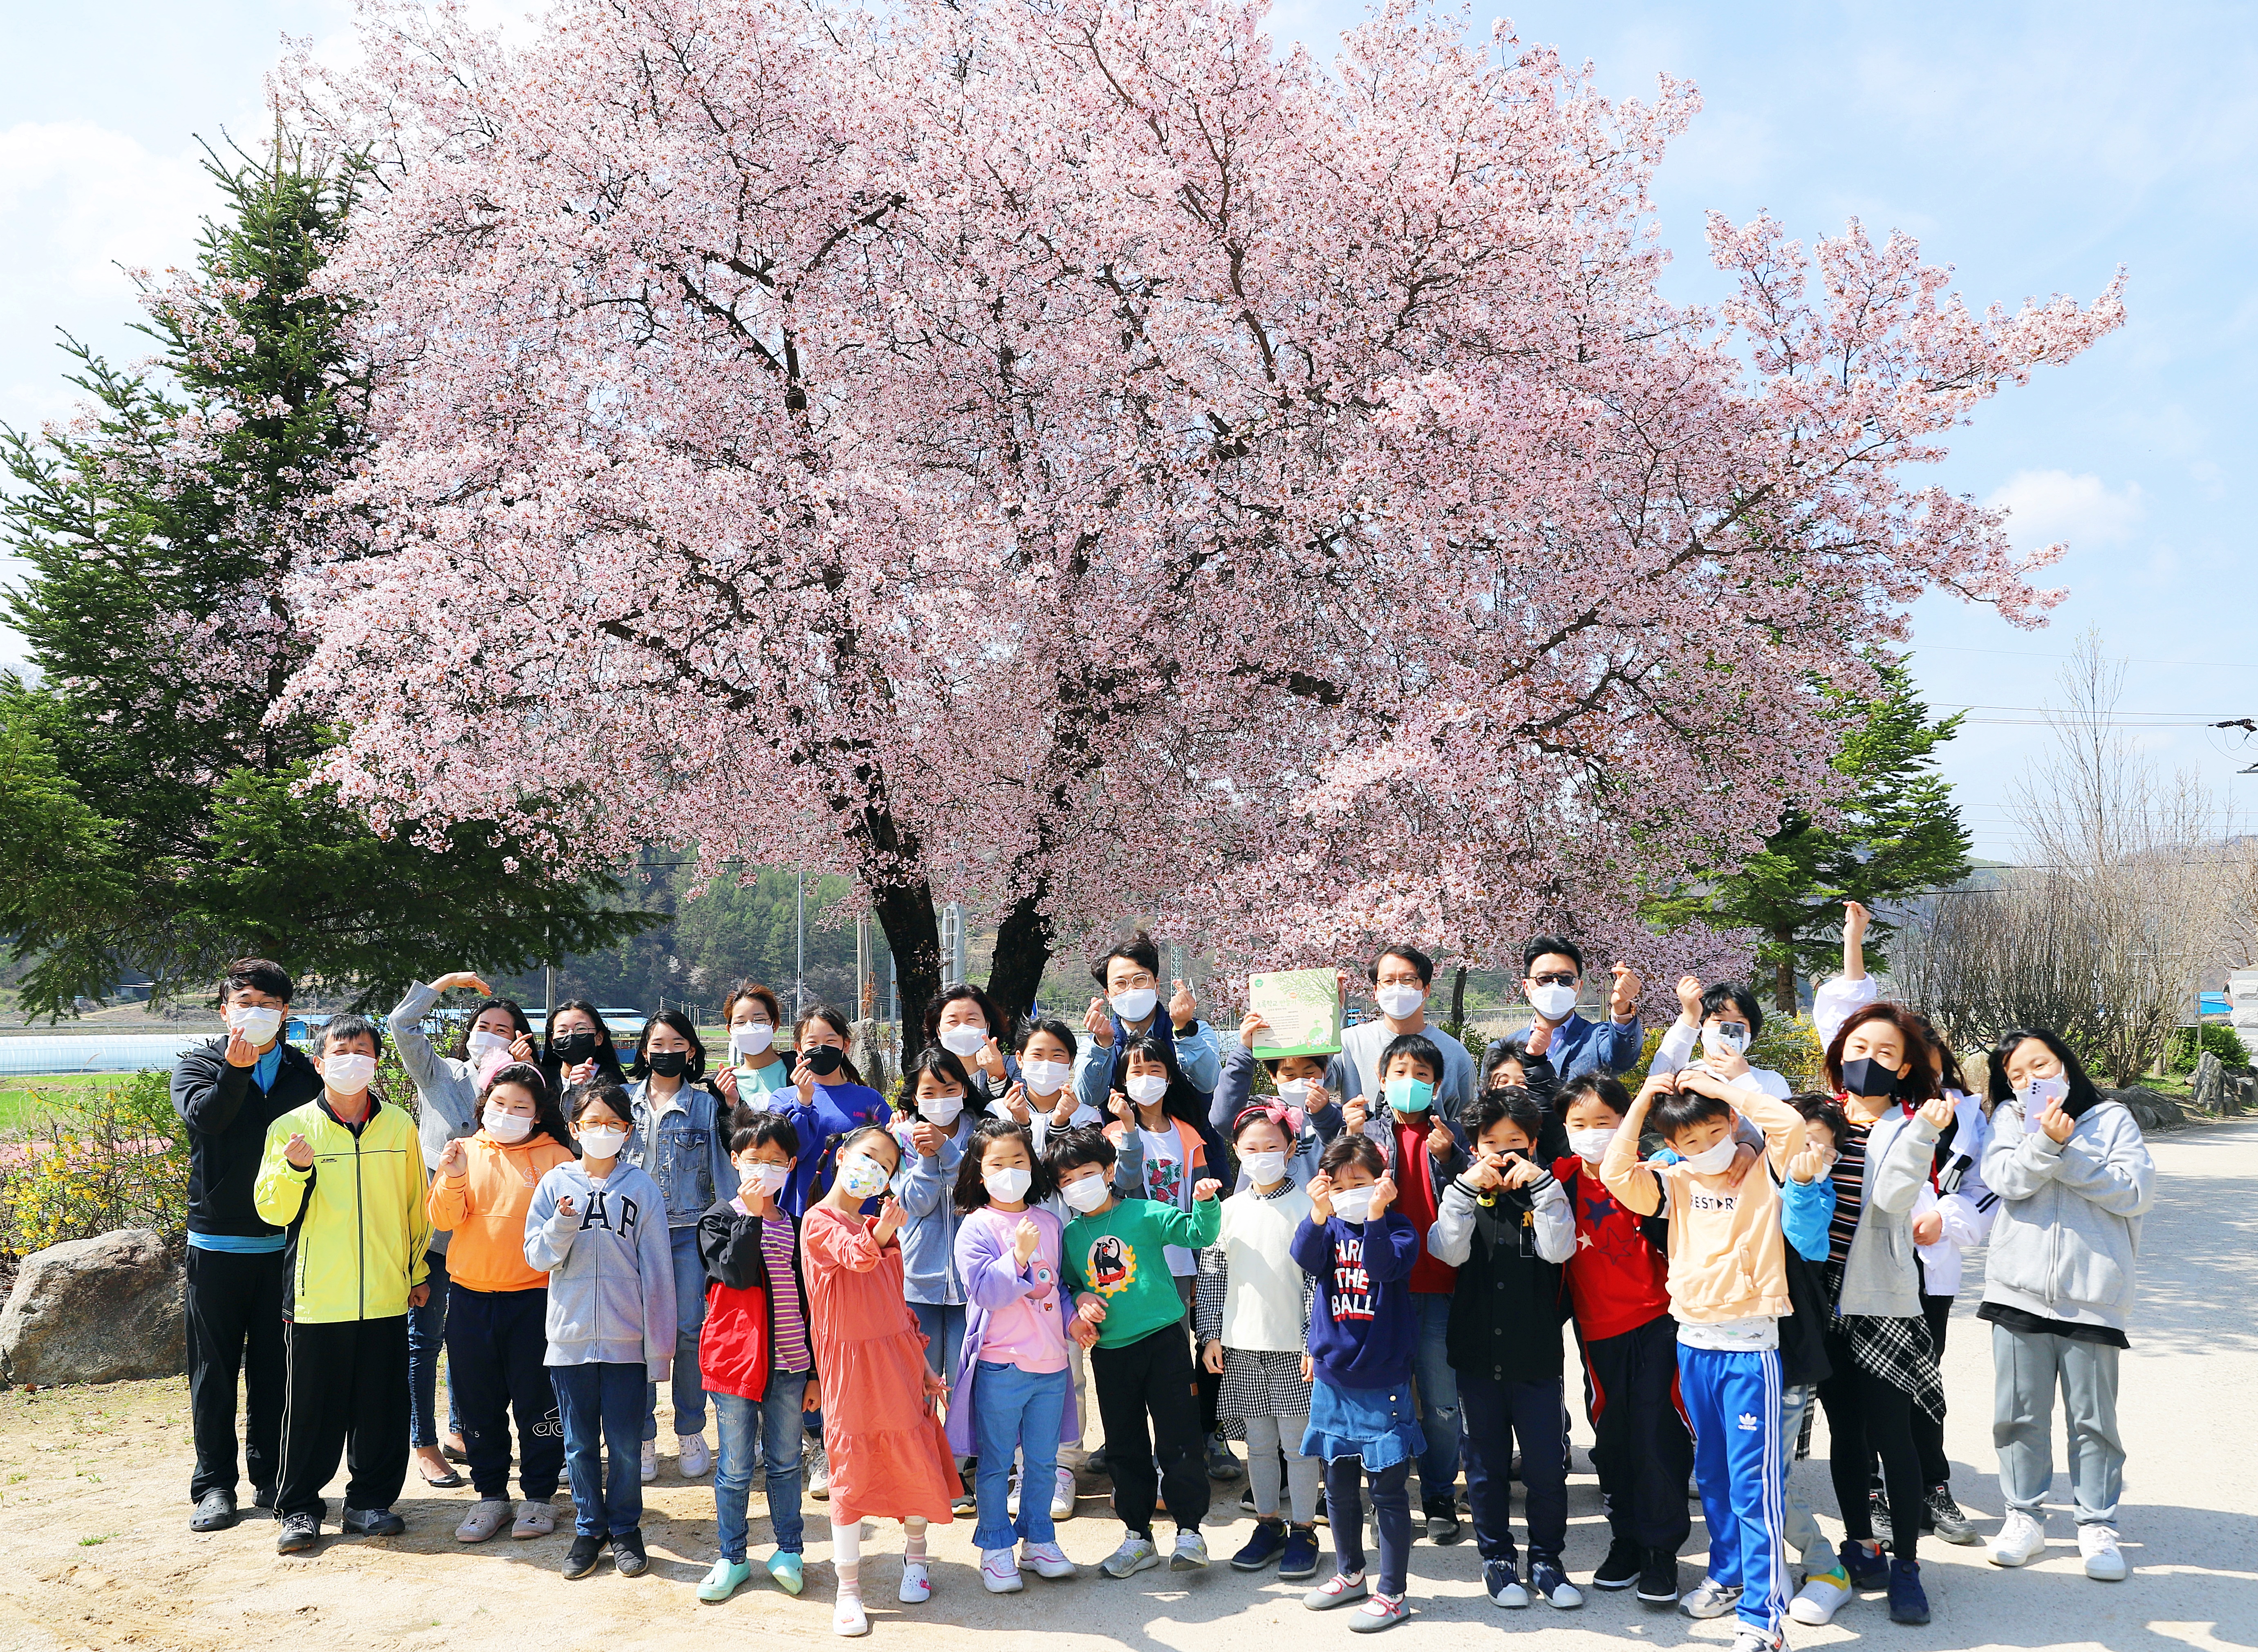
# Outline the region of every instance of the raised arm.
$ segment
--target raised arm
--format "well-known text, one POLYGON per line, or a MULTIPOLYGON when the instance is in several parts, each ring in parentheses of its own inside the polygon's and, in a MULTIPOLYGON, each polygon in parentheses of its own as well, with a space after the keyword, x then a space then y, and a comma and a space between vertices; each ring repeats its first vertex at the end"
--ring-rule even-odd
POLYGON ((1656 1094, 1668 1085, 1668 1078, 1651 1077, 1633 1101, 1630 1112, 1625 1115, 1602 1158, 1599 1173, 1602 1183, 1623 1207, 1642 1216, 1654 1215, 1662 1207, 1662 1183, 1653 1170, 1639 1159, 1639 1144, 1646 1117, 1656 1094))
POLYGON ((1453 1267, 1464 1265, 1470 1257, 1477 1207, 1477 1196, 1460 1179, 1453 1178, 1445 1185, 1438 1204, 1438 1218, 1426 1235, 1426 1249, 1436 1259, 1453 1267))
POLYGON ((1218 1243, 1198 1252, 1194 1307, 1195 1348, 1220 1340, 1225 1304, 1227 1297, 1229 1279, 1228 1259, 1226 1248, 1218 1243))
MULTIPOLYGON (((2136 1125, 2127 1111, 2120 1120, 2111 1120, 2105 1138, 2074 1136, 2057 1149, 2059 1163, 2055 1178, 2058 1186, 2077 1193, 2101 1210, 2127 1218, 2145 1214, 2153 1205, 2154 1163, 2136 1125)), ((2041 1132, 2040 1140, 2055 1148, 2051 1140, 2041 1132)))
POLYGON ((1541 1259, 1557 1264, 1566 1264, 1576 1252, 1576 1236, 1573 1213, 1564 1187, 1547 1170, 1541 1170, 1539 1178, 1529 1186, 1533 1205, 1533 1228, 1536 1248, 1541 1259))
POLYGON ((2045 1184, 2052 1180, 2063 1165, 2060 1151, 2041 1129, 2026 1125, 2019 1101, 1999 1103, 1990 1120, 1990 1137, 1985 1147, 1982 1166, 1985 1182, 2003 1200, 2018 1200, 2033 1198, 2045 1184))
POLYGON ((762 1221, 740 1216, 719 1204, 701 1216, 696 1229, 699 1257, 707 1278, 734 1289, 749 1289, 762 1277, 761 1246, 762 1221))
POLYGON ((561 1184, 552 1175, 542 1178, 529 1205, 525 1229, 524 1250, 528 1265, 539 1272, 550 1273, 565 1265, 580 1226, 581 1214, 577 1207, 568 1212, 562 1206, 561 1184))

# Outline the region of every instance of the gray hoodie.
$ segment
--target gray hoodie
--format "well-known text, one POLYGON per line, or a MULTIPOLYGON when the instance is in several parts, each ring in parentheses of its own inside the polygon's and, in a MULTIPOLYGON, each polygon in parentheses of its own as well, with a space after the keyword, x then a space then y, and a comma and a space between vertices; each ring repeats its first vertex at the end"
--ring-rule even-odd
MULTIPOLYGON (((477 1084, 470 1064, 437 1053, 421 1026, 442 996, 432 986, 419 983, 411 986, 404 1000, 386 1017, 394 1050, 417 1089, 419 1137, 427 1171, 434 1172, 449 1142, 474 1136, 480 1123, 476 1114, 477 1084)), ((444 1255, 451 1235, 443 1230, 432 1233, 430 1250, 444 1255)))
POLYGON ((1982 1164, 1984 1178, 2001 1200, 1989 1242, 1984 1300, 2049 1319, 2124 1330, 2133 1303, 2142 1218, 2153 1204, 2154 1164, 2136 1122, 2122 1103, 2105 1099, 2078 1119, 2067 1143, 2056 1143, 2037 1128, 2026 1129, 2020 1100, 2002 1101, 1994 1111, 1982 1164))
POLYGON ((544 1364, 552 1366, 600 1363, 645 1365, 653 1383, 669 1378, 677 1332, 672 1253, 666 1209, 655 1179, 639 1168, 616 1159, 610 1175, 599 1184, 580 1162, 557 1165, 542 1178, 527 1214, 525 1251, 529 1265, 549 1273, 544 1364), (572 1199, 576 1214, 567 1216, 558 1207, 562 1199, 572 1199))

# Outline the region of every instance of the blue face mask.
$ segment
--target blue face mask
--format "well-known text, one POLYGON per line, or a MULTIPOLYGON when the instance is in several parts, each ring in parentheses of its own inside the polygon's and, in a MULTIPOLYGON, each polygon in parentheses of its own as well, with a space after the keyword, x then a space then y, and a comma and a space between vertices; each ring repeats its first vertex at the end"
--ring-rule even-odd
POLYGON ((1406 1077, 1388 1079, 1385 1086, 1385 1100, 1393 1110, 1406 1113, 1422 1113, 1431 1108, 1435 1087, 1426 1081, 1406 1077))

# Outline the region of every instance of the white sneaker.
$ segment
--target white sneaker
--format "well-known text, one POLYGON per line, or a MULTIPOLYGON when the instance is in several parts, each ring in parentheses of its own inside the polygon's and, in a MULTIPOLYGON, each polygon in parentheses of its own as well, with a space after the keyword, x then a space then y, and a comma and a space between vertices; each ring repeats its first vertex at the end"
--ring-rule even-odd
POLYGON ((1077 1488, 1074 1470, 1062 1466, 1056 1471, 1056 1479, 1050 1508, 1051 1518, 1055 1521, 1072 1518, 1076 1512, 1077 1488))
POLYGON ((1014 1550, 1008 1549, 982 1550, 980 1571, 983 1585, 990 1593, 1001 1594, 1020 1591, 1024 1587, 1014 1550))
POLYGON ((1022 1542, 1018 1563, 1022 1569, 1033 1570, 1040 1576, 1051 1580, 1077 1576, 1077 1568, 1055 1543, 1041 1543, 1022 1542))
POLYGON ((814 1500, 827 1500, 830 1488, 829 1469, 825 1448, 820 1439, 811 1439, 806 1456, 805 1485, 807 1495, 814 1500))
POLYGON ((705 1473, 711 1465, 711 1453, 702 1433, 677 1436, 679 1472, 684 1478, 694 1478, 705 1473))
POLYGON ((1838 1565, 1830 1571, 1809 1571, 1802 1589, 1789 1604, 1789 1615, 1795 1622, 1813 1627, 1828 1625, 1837 1610, 1856 1597, 1845 1573, 1838 1565))
POLYGON ((645 1485, 652 1482, 657 1478, 657 1469, 654 1440, 645 1440, 641 1443, 639 1470, 640 1478, 645 1485))
POLYGON ((1178 1534, 1170 1559, 1170 1570, 1177 1571, 1206 1569, 1211 1561, 1204 1536, 1195 1530, 1178 1534))
POLYGON ((2047 1542, 2042 1524, 2027 1511, 2010 1508, 2001 1528, 1988 1545, 1987 1556, 1992 1563, 2005 1567, 2018 1567, 2027 1563, 2044 1550, 2047 1542))
POLYGON ((868 1634, 870 1627, 859 1594, 841 1591, 835 1599, 833 1623, 834 1633, 846 1637, 858 1637, 868 1634))
POLYGON ((2079 1524, 2077 1529, 2085 1574, 2091 1578, 2103 1581, 2123 1581, 2130 1570, 2119 1547, 2119 1534, 2112 1526, 2100 1523, 2079 1524))
POLYGON ((1734 1642, 1733 1652, 1785 1652, 1785 1632, 1770 1634, 1751 1627, 1743 1627, 1734 1642))
POLYGON ((1679 1600, 1680 1610, 1687 1616, 1701 1620, 1721 1617, 1734 1610, 1743 1592, 1739 1588, 1720 1584, 1714 1577, 1705 1577, 1701 1584, 1679 1600))
POLYGON ((898 1598, 905 1605, 920 1605, 929 1600, 932 1591, 928 1560, 924 1557, 905 1557, 898 1598))

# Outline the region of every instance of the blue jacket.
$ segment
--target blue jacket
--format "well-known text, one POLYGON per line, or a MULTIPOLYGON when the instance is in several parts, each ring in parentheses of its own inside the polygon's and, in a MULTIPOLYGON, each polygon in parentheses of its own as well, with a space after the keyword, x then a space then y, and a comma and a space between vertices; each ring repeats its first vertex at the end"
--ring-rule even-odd
POLYGON ((1799 1183, 1792 1176, 1781 1182, 1782 1219, 1785 1235, 1796 1252, 1811 1262, 1823 1264, 1828 1259, 1830 1243, 1829 1229, 1836 1202, 1836 1193, 1831 1176, 1818 1176, 1811 1183, 1799 1183))
MULTIPOLYGON (((1637 1066, 1643 1050, 1643 1029, 1637 1018, 1627 1023, 1593 1022, 1573 1010, 1560 1026, 1553 1030, 1545 1054, 1557 1076, 1558 1086, 1564 1086, 1572 1079, 1594 1074, 1616 1075, 1637 1066)), ((1486 1074, 1495 1064, 1504 1039, 1492 1041, 1484 1052, 1483 1071, 1486 1074)))
POLYGON ((651 1106, 646 1099, 650 1080, 632 1082, 628 1089, 633 1129, 621 1155, 625 1162, 645 1170, 657 1184, 665 1204, 669 1228, 694 1228, 714 1204, 735 1197, 740 1179, 728 1155, 725 1118, 719 1098, 701 1085, 686 1080, 676 1093, 680 1105, 666 1111, 659 1122, 653 1162, 646 1162, 646 1144, 650 1128, 651 1106))
POLYGON ((894 1114, 877 1090, 857 1084, 843 1082, 832 1086, 814 1085, 813 1105, 800 1106, 796 1087, 788 1086, 765 1098, 770 1110, 785 1114, 792 1122, 801 1144, 793 1171, 777 1202, 798 1221, 804 1218, 808 1208, 828 1191, 835 1172, 834 1141, 849 1131, 867 1125, 886 1125, 894 1114))
POLYGON ((962 1306, 966 1299, 954 1253, 958 1219, 953 1207, 953 1193, 962 1156, 977 1121, 968 1105, 933 1158, 919 1153, 910 1143, 909 1129, 917 1120, 908 1114, 897 1118, 889 1128, 901 1150, 901 1163, 889 1189, 904 1209, 905 1219, 898 1233, 908 1301, 962 1306))
POLYGON ((1421 1237, 1408 1220, 1391 1207, 1378 1221, 1358 1226, 1333 1218, 1321 1226, 1306 1220, 1296 1230, 1291 1247, 1295 1262, 1317 1282, 1317 1301, 1310 1314, 1308 1346, 1317 1375, 1337 1388, 1364 1390, 1388 1388, 1409 1382, 1419 1339, 1418 1320, 1406 1281, 1421 1250, 1421 1237))

